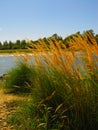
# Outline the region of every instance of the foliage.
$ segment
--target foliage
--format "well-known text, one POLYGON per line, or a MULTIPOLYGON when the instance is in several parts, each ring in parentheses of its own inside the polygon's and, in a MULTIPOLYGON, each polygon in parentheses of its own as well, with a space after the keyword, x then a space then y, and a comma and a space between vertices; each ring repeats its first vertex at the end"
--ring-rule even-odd
POLYGON ((19 63, 17 67, 14 68, 10 71, 9 71, 6 77, 5 87, 7 91, 8 92, 12 92, 17 93, 26 92, 24 93, 30 92, 30 90, 31 88, 27 86, 31 84, 31 77, 32 73, 30 68, 31 67, 26 64, 21 62, 22 63, 19 63))
POLYGON ((23 40, 22 41, 18 40, 16 40, 16 42, 9 41, 8 43, 8 41, 4 41, 3 44, 0 42, 0 50, 7 50, 20 49, 27 49, 28 45, 27 41, 23 40))

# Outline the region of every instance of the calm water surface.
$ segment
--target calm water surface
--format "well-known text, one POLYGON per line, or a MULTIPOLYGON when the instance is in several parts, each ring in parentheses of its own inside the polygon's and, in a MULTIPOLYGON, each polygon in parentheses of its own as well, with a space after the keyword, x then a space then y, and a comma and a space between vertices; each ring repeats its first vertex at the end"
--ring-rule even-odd
MULTIPOLYGON (((0 55, 0 76, 6 73, 10 70, 17 65, 17 61, 15 57, 12 55, 0 55)), ((80 72, 81 70, 81 65, 83 65, 83 63, 80 59, 80 58, 77 57, 81 54, 77 54, 79 55, 76 55, 76 59, 72 66, 74 69, 78 64, 79 67, 80 72)), ((93 59, 95 68, 98 68, 98 55, 94 54, 92 58, 93 59)), ((33 58, 35 57, 32 57, 31 64, 33 63, 34 65, 34 59, 33 58)), ((64 60, 65 62, 67 61, 65 60, 64 60)))
POLYGON ((16 61, 15 57, 11 55, 9 56, 3 55, 5 56, 1 55, 0 56, 0 75, 2 75, 6 73, 12 68, 16 65, 16 61))

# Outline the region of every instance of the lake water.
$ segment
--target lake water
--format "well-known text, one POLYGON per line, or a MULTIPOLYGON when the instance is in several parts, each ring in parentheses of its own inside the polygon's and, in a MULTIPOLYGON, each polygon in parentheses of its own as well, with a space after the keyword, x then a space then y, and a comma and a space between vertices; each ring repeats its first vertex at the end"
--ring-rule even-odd
MULTIPOLYGON (((6 73, 14 67, 15 67, 15 66, 17 62, 16 58, 12 55, 0 55, 0 76, 6 73)), ((76 60, 73 65, 74 69, 76 65, 78 65, 80 69, 81 72, 81 67, 82 63, 80 59, 78 58, 79 59, 76 58, 76 60)), ((98 55, 96 56, 97 55, 93 55, 93 60, 96 68, 98 68, 98 55)), ((34 63, 34 60, 32 56, 32 63, 34 63)), ((75 57, 78 57, 79 55, 78 53, 78 56, 75 57)), ((65 61, 66 63, 66 60, 65 61)))
POLYGON ((11 56, 3 55, 5 56, 1 55, 0 58, 0 76, 6 73, 12 68, 16 65, 16 60, 14 56, 10 55, 11 56))
MULTIPOLYGON (((5 74, 17 65, 19 59, 20 61, 21 57, 22 56, 18 56, 17 59, 15 56, 11 55, 0 55, 0 75, 1 77, 4 73, 5 74)), ((28 60, 30 64, 34 64, 34 58, 32 56, 31 54, 32 60, 30 58, 30 62, 28 58, 28 60)), ((21 61, 22 61, 22 60, 21 59, 21 61)))

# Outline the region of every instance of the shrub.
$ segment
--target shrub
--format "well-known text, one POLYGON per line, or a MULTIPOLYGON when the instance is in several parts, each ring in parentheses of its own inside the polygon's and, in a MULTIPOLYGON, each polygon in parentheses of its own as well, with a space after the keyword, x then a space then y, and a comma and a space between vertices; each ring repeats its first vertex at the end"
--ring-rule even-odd
POLYGON ((6 77, 6 81, 5 86, 6 90, 9 92, 17 93, 26 92, 26 93, 31 91, 31 89, 32 88, 28 87, 28 83, 30 86, 32 79, 31 80, 32 76, 32 72, 30 66, 28 66, 24 63, 19 63, 17 67, 14 68, 10 71, 8 73, 6 77))

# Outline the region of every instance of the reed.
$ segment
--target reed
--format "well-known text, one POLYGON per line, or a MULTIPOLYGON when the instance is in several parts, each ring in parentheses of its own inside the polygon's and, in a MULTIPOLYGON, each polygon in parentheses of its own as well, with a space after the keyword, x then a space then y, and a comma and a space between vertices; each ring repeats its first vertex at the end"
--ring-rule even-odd
MULTIPOLYGON (((66 49, 66 44, 65 46, 61 39, 59 41, 53 37, 50 41, 49 39, 49 45, 47 46, 44 40, 40 38, 39 44, 33 46, 34 49, 30 50, 33 53, 35 65, 32 65, 31 70, 33 72, 30 78, 32 79, 32 84, 31 82, 30 86, 32 89, 32 95, 33 101, 30 103, 35 105, 29 109, 32 111, 32 117, 29 117, 30 112, 29 114, 25 116, 26 112, 25 111, 21 111, 25 120, 26 120, 28 115, 31 122, 30 121, 32 127, 27 126, 29 129, 42 130, 48 130, 52 129, 63 130, 97 130, 98 128, 98 72, 98 44, 95 39, 93 35, 89 32, 82 35, 76 34, 69 42, 70 47, 66 49)), ((27 59, 24 59, 25 63, 28 64, 27 59)), ((21 124, 23 123, 21 122, 18 118, 17 121, 21 124)), ((25 58, 28 57, 28 54, 25 54, 25 58)), ((24 129, 25 130, 26 129, 22 127, 22 129, 24 129)))

